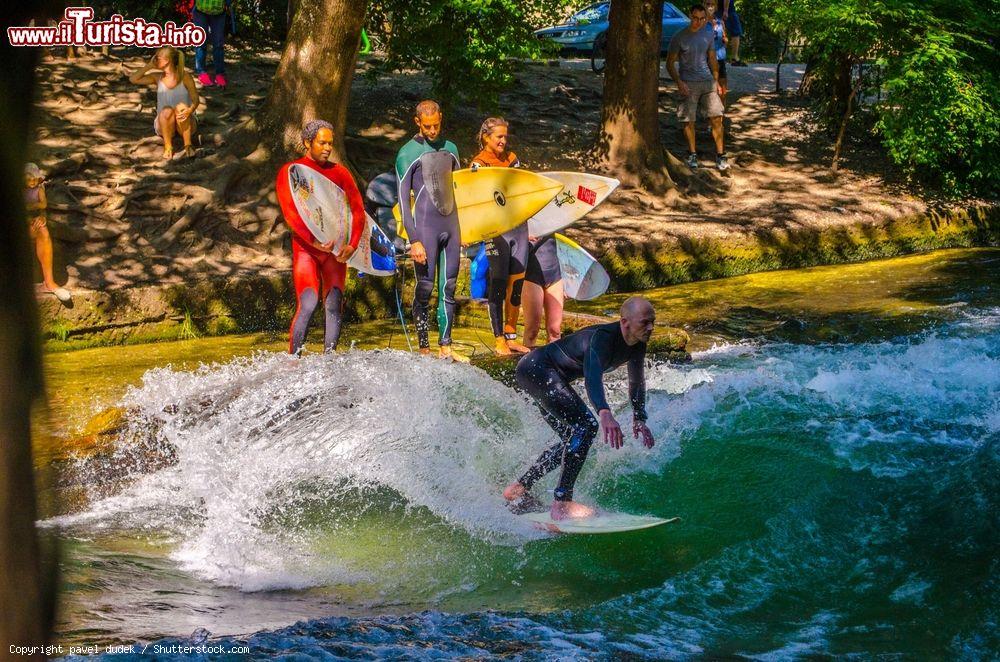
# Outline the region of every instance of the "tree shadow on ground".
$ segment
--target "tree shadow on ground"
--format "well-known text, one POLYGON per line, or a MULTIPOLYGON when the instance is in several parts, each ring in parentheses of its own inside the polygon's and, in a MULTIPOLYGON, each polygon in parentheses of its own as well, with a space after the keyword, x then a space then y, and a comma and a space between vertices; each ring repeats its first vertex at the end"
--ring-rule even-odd
MULTIPOLYGON (((144 63, 139 50, 116 51, 108 58, 86 58, 74 64, 51 60, 43 63, 40 79, 39 120, 33 156, 46 171, 55 168, 50 181, 56 203, 67 207, 52 214, 66 275, 78 286, 100 289, 147 283, 177 283, 211 277, 230 277, 286 271, 290 264, 288 233, 273 197, 273 172, 252 169, 236 180, 168 246, 157 239, 190 208, 197 195, 216 188, 233 128, 251 119, 262 103, 278 63, 276 55, 233 52, 231 84, 224 90, 203 88, 204 110, 200 113, 203 141, 196 159, 160 162, 161 142, 152 133, 155 93, 131 85, 126 76, 144 63)), ((826 176, 826 155, 810 145, 804 126, 806 111, 796 100, 764 94, 733 95, 726 128, 737 166, 724 177, 710 170, 698 174, 704 184, 675 197, 649 196, 638 190, 618 190, 607 203, 567 232, 600 255, 606 245, 640 240, 676 243, 687 238, 693 246, 724 233, 749 233, 760 230, 795 231, 923 210, 922 201, 892 194, 875 175, 878 163, 853 174, 854 160, 836 181, 826 176)), ((587 71, 525 65, 512 88, 501 95, 499 112, 511 122, 512 147, 527 167, 536 170, 589 170, 600 118, 603 79, 587 71)), ((431 78, 419 72, 409 71, 389 75, 355 76, 345 139, 355 166, 367 180, 393 169, 396 151, 413 135, 412 106, 430 94, 431 78)), ((487 110, 459 103, 445 115, 445 135, 456 143, 466 162, 478 149, 474 138, 487 110)), ((667 147, 680 152, 672 92, 661 90, 661 126, 667 147)), ((871 161, 859 157, 859 169, 871 161)), ((358 74, 370 68, 361 62, 358 74)), ((702 271, 711 256, 704 254, 702 271)))

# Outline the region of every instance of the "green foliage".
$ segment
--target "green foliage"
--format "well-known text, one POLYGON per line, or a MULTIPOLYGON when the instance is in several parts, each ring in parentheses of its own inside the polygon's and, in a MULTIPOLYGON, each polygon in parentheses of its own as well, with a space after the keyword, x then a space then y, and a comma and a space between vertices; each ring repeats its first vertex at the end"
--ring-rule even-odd
POLYGON ((1000 191, 1000 100, 998 96, 996 75, 975 66, 974 58, 956 49, 954 35, 946 32, 932 32, 926 40, 891 66, 887 84, 889 100, 881 109, 877 127, 893 160, 927 181, 958 194, 971 193, 996 196, 1000 191))
MULTIPOLYGON (((175 0, 111 0, 103 2, 99 2, 89 5, 95 8, 95 20, 105 20, 114 14, 119 14, 128 19, 142 18, 149 21, 160 23, 170 20, 177 20, 178 16, 175 7, 175 0)), ((88 3, 79 3, 75 5, 71 3, 67 6, 84 6, 88 3)))
MULTIPOLYGON (((784 40, 783 36, 772 30, 763 12, 762 3, 767 0, 737 0, 736 6, 744 32, 741 39, 740 52, 741 60, 754 60, 766 62, 775 62, 782 51, 784 40)), ((686 3, 675 3, 682 10, 686 10, 686 3)))
POLYGON ((48 330, 52 337, 62 342, 66 342, 72 329, 72 328, 64 319, 58 319, 50 324, 48 330))
POLYGON ((433 79, 433 94, 447 105, 461 99, 472 101, 482 108, 496 108, 500 92, 512 82, 518 59, 537 59, 551 49, 549 45, 534 38, 533 31, 563 17, 571 0, 375 0, 370 7, 367 26, 368 33, 386 51, 387 59, 383 66, 389 70, 415 66, 424 69, 433 79))
POLYGON ((196 326, 190 312, 185 309, 185 316, 178 333, 178 339, 195 339, 200 337, 196 326))
MULTIPOLYGON (((235 14, 239 39, 248 39, 253 42, 267 42, 271 40, 285 38, 288 0, 234 0, 235 14)), ((181 8, 190 4, 190 0, 108 0, 94 4, 96 17, 102 20, 117 12, 127 18, 141 18, 158 23, 180 20, 181 8)))
POLYGON ((248 39, 252 41, 266 41, 272 39, 284 39, 287 33, 287 14, 288 4, 287 0, 234 0, 234 14, 238 29, 238 35, 241 40, 248 39))
POLYGON ((892 160, 912 177, 942 188, 944 193, 994 195, 1000 190, 1000 158, 996 155, 1000 134, 1000 96, 997 91, 996 45, 1000 38, 1000 0, 759 0, 771 29, 781 34, 792 34, 807 41, 808 89, 828 122, 838 121, 844 114, 851 91, 858 90, 858 111, 871 115, 873 120, 864 124, 879 136, 892 160))

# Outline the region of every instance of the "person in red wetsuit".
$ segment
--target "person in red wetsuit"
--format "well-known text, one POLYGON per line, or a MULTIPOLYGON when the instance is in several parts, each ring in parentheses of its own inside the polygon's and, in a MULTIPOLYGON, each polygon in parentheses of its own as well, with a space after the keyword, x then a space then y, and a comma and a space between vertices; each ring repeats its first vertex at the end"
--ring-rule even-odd
POLYGON ((344 166, 329 160, 333 147, 333 126, 324 120, 312 120, 305 125, 302 136, 305 153, 302 158, 285 164, 278 172, 276 186, 278 200, 286 222, 292 230, 293 278, 298 307, 291 321, 289 353, 298 354, 304 345, 309 322, 319 301, 323 301, 325 312, 325 351, 335 351, 340 335, 343 310, 343 295, 346 277, 346 262, 356 250, 363 230, 365 215, 362 198, 351 174, 344 166), (315 169, 345 192, 351 212, 352 224, 349 241, 335 253, 333 241, 326 244, 319 243, 303 221, 296 207, 289 182, 288 169, 295 163, 315 169))

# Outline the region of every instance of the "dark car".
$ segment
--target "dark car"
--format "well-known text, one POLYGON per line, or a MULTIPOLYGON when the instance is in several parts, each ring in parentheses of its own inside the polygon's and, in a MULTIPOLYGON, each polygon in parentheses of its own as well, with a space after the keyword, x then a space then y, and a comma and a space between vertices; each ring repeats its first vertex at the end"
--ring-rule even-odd
MULTIPOLYGON (((545 28, 535 31, 535 36, 541 39, 550 40, 560 45, 560 55, 592 55, 596 43, 599 51, 607 39, 608 21, 610 2, 599 2, 588 6, 572 15, 564 24, 545 28)), ((665 53, 673 35, 688 26, 690 21, 680 10, 670 3, 664 3, 662 23, 661 52, 665 53)))

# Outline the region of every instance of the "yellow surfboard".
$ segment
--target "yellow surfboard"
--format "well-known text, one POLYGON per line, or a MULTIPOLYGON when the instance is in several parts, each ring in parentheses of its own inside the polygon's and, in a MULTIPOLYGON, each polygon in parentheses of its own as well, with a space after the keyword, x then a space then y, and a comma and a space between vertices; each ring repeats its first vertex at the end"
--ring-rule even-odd
MULTIPOLYGON (((467 169, 453 172, 456 204, 461 232, 461 244, 472 244, 491 239, 522 224, 548 204, 564 188, 562 183, 527 170, 516 168, 481 167, 475 170, 467 169)), ((407 237, 402 226, 400 209, 398 203, 393 209, 400 236, 407 237)))

